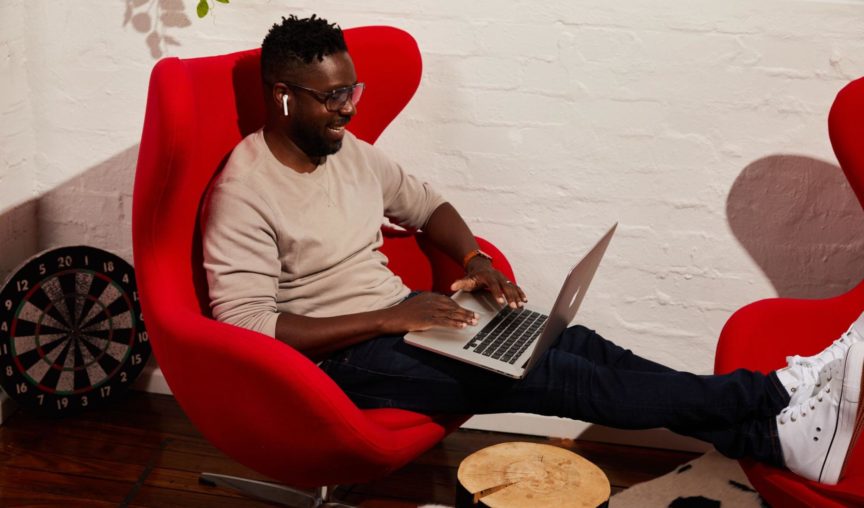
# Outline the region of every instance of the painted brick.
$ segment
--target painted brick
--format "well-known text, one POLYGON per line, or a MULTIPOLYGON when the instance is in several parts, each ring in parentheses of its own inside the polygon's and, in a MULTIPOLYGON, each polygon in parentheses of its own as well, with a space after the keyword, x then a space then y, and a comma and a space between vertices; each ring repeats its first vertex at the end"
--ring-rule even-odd
MULTIPOLYGON (((381 139, 380 146, 407 168, 430 181, 461 210, 474 230, 504 248, 534 302, 549 304, 568 265, 615 219, 622 224, 586 301, 583 318, 591 326, 657 360, 705 372, 711 369, 714 340, 731 311, 752 300, 777 295, 779 286, 812 295, 843 291, 842 279, 860 268, 822 270, 823 265, 854 263, 859 225, 849 220, 861 212, 847 187, 825 194, 807 194, 805 189, 837 189, 837 183, 815 171, 811 180, 786 180, 790 221, 772 224, 786 233, 787 267, 811 267, 823 276, 793 287, 792 275, 763 266, 768 247, 752 227, 742 240, 741 217, 762 201, 780 210, 782 204, 765 199, 757 182, 738 179, 762 159, 793 154, 812 163, 835 164, 824 123, 835 92, 849 80, 864 74, 863 10, 854 2, 728 2, 653 0, 542 2, 371 1, 349 5, 335 0, 303 1, 290 8, 299 15, 318 13, 346 27, 380 23, 404 27, 415 36, 424 55, 424 78, 417 96, 381 139), (806 234, 814 242, 796 242, 796 235, 806 234)), ((270 24, 289 11, 264 0, 215 5, 213 16, 198 21, 187 2, 156 2, 151 18, 125 22, 127 2, 69 5, 46 0, 6 0, 0 10, 0 240, 18 239, 1 269, 35 249, 86 241, 131 259, 131 189, 150 70, 157 56, 202 56, 256 47, 270 24), (28 210, 35 218, 20 222, 28 210)), ((790 173, 781 165, 760 169, 778 180, 790 173)), ((146 11, 132 2, 133 15, 146 11)))

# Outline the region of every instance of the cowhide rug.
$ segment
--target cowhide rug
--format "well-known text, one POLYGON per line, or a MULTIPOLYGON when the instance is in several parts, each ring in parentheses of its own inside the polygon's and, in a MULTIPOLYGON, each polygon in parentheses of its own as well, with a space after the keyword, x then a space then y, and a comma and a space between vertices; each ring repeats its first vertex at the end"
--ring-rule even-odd
POLYGON ((650 481, 635 485, 613 496, 609 503, 609 508, 652 508, 656 507, 685 508, 763 508, 767 506, 750 484, 737 462, 727 458, 715 451, 711 451, 679 467, 674 471, 650 481))

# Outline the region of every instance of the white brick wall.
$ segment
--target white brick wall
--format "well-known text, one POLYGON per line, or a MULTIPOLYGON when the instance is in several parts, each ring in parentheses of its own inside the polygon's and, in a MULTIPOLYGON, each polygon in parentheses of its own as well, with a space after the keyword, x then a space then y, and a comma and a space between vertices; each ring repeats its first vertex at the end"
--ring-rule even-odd
POLYGON ((11 0, 0 4, 0 83, 0 211, 0 242, 4 246, 0 255, 0 279, 22 261, 32 254, 36 248, 35 225, 35 204, 30 200, 34 195, 33 160, 36 152, 33 128, 32 97, 29 93, 30 78, 28 69, 27 50, 29 44, 26 26, 22 23, 25 13, 25 0, 11 0))
MULTIPOLYGON (((129 207, 135 155, 154 55, 200 56, 254 47, 280 14, 316 12, 346 27, 389 23, 414 33, 425 56, 424 79, 416 98, 379 143, 412 171, 431 180, 461 211, 476 231, 504 248, 534 303, 548 305, 567 267, 616 219, 622 223, 583 308, 582 321, 649 357, 682 368, 709 372, 717 335, 731 312, 749 301, 788 292, 790 277, 796 278, 796 296, 825 296, 823 273, 831 273, 831 292, 839 292, 859 281, 864 265, 860 251, 864 223, 860 208, 838 176, 826 131, 826 115, 835 94, 849 80, 864 74, 864 4, 857 1, 564 1, 299 1, 290 6, 266 0, 247 0, 215 5, 215 14, 201 21, 194 16, 194 1, 66 2, 7 0, 0 5, 0 144, 0 233, 11 234, 15 206, 29 201, 39 213, 28 230, 41 248, 77 242, 104 247, 130 259, 129 207), (735 185, 749 167, 760 186, 735 185), (795 267, 795 275, 772 276, 777 265, 795 267), (773 217, 787 212, 796 218, 793 225, 773 217), (793 248, 806 240, 809 250, 801 255, 793 248)), ((0 267, 7 270, 33 246, 20 242, 0 267)))

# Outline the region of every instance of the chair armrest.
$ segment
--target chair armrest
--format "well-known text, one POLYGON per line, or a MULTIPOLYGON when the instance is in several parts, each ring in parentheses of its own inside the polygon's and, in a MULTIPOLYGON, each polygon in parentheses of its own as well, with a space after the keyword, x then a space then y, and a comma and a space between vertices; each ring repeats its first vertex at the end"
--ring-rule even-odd
POLYGON ((784 366, 786 356, 795 354, 805 356, 817 353, 840 336, 864 309, 864 283, 860 283, 856 288, 838 297, 816 300, 777 298, 758 301, 741 308, 730 317, 720 334, 715 355, 715 373, 729 372, 737 368, 746 368, 766 372, 784 366))
MULTIPOLYGON (((389 259, 388 267, 409 287, 415 290, 431 290, 445 294, 451 294, 450 287, 453 282, 464 276, 464 271, 461 265, 431 243, 424 234, 384 227, 382 229, 385 239, 381 250, 389 259)), ((483 238, 477 237, 477 241, 481 249, 493 256, 493 265, 511 280, 516 281, 511 265, 502 252, 495 246, 483 238)))
MULTIPOLYGON (((432 267, 432 290, 444 294, 451 294, 450 285, 465 275, 463 267, 431 243, 426 236, 421 234, 417 236, 417 242, 423 252, 429 260, 432 267)), ((515 282, 515 276, 509 262, 501 251, 495 245, 480 237, 476 237, 479 247, 485 252, 491 255, 493 259, 493 266, 503 273, 506 277, 515 282)))

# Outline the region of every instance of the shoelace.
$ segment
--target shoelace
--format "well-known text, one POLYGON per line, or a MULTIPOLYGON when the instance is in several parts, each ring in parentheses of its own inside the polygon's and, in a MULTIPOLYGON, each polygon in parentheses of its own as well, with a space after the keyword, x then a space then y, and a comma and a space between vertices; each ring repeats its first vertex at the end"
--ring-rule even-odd
MULTIPOLYGON (((835 360, 843 357, 851 344, 855 342, 852 336, 853 330, 850 328, 839 338, 832 342, 833 343, 824 350, 829 352, 833 360, 835 360)), ((787 365, 793 365, 797 363, 807 365, 812 365, 812 362, 808 359, 811 357, 802 357, 799 355, 795 355, 786 357, 787 365)))
MULTIPOLYGON (((799 389, 804 388, 817 389, 822 388, 822 385, 831 381, 840 368, 842 360, 839 358, 829 362, 820 370, 815 379, 801 379, 801 386, 794 386, 790 389, 793 395, 798 392, 799 389), (808 383, 813 385, 808 387, 808 383)), ((802 378, 806 376, 803 375, 809 373, 815 368, 813 363, 803 359, 802 361, 789 365, 796 366, 801 369, 802 378)))
POLYGON ((781 410, 778 418, 779 424, 784 424, 788 421, 795 422, 800 418, 806 417, 809 409, 810 411, 815 410, 817 404, 822 402, 827 395, 831 393, 831 386, 829 383, 815 395, 809 398, 805 401, 796 406, 788 407, 781 410))
MULTIPOLYGON (((833 379, 833 375, 839 372, 842 367, 842 359, 835 359, 827 363, 819 372, 815 379, 802 379, 802 385, 790 389, 792 395, 796 394, 798 390, 802 388, 819 390, 824 384, 828 383, 833 379)), ((805 369, 813 368, 811 363, 805 361, 797 364, 793 364, 805 369)), ((802 371, 802 376, 807 371, 802 371)))
POLYGON ((835 374, 839 374, 842 367, 842 359, 835 359, 828 363, 824 369, 820 372, 819 377, 816 383, 815 388, 821 388, 823 384, 831 383, 830 382, 835 374))

